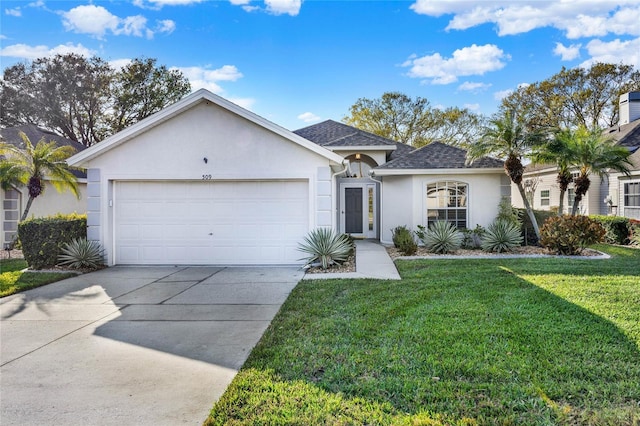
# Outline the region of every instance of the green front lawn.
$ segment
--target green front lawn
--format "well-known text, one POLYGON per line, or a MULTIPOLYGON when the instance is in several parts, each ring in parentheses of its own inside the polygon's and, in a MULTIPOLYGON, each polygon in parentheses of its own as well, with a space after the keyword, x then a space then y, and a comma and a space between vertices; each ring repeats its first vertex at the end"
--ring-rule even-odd
POLYGON ((51 273, 43 272, 20 272, 27 267, 27 263, 22 259, 4 259, 0 261, 0 297, 8 296, 18 292, 34 288, 70 277, 75 276, 75 273, 59 273, 55 272, 51 273))
POLYGON ((303 281, 297 286, 225 394, 214 407, 206 424, 339 424, 389 424, 424 425, 451 424, 548 425, 553 424, 640 425, 640 250, 601 246, 615 257, 609 260, 529 259, 398 261, 402 281, 355 280, 303 281))

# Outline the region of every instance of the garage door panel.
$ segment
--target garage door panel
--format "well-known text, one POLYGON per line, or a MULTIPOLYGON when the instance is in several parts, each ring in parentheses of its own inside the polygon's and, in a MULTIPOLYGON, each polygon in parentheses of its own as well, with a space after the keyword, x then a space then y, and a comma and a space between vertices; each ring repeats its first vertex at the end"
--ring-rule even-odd
POLYGON ((228 182, 116 182, 115 229, 116 263, 125 264, 284 264, 299 263, 300 253, 295 249, 308 230, 308 181, 294 181, 228 182))

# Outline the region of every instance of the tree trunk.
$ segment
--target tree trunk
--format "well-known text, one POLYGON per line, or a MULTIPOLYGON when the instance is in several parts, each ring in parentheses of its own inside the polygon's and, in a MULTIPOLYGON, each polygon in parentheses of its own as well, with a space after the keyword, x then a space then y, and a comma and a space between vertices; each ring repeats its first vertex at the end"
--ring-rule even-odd
POLYGON ((528 200, 522 183, 518 183, 517 186, 525 207, 525 209, 534 229, 535 234, 539 242, 541 238, 539 227, 536 219, 530 204, 528 200))
POLYGON ((563 215, 564 201, 566 190, 562 190, 561 188, 560 193, 559 208, 558 212, 558 216, 562 216, 563 215))
POLYGON ((29 197, 27 203, 27 204, 20 220, 20 222, 24 221, 27 217, 31 206, 34 199, 34 197, 30 196, 29 197))

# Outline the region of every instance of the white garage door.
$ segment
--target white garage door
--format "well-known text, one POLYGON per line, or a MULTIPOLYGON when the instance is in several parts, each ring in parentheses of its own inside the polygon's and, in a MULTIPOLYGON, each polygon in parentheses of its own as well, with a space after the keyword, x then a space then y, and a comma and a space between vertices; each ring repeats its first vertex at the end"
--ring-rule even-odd
POLYGON ((121 264, 290 264, 297 263, 302 254, 296 248, 308 231, 308 181, 295 181, 178 182, 174 181, 144 182, 115 182, 115 264, 121 264))

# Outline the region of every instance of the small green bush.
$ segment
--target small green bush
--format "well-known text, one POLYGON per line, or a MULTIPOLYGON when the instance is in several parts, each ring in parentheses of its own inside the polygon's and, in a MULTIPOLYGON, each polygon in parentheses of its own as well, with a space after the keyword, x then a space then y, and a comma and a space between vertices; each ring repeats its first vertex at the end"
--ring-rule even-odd
POLYGON ((486 232, 485 228, 479 225, 477 225, 473 230, 469 229, 462 229, 463 238, 461 243, 461 247, 465 249, 475 250, 480 249, 482 244, 482 240, 486 232))
POLYGON ((640 225, 632 225, 631 229, 630 240, 630 245, 632 245, 636 247, 640 247, 640 225))
POLYGON ((565 215, 550 218, 545 222, 541 229, 541 244, 557 254, 568 255, 576 255, 581 253, 586 246, 600 242, 604 239, 606 232, 602 225, 586 216, 575 216, 565 215))
POLYGON ((317 264, 323 269, 328 269, 331 265, 344 263, 353 251, 353 243, 349 236, 345 234, 338 234, 329 228, 317 228, 309 233, 305 238, 303 243, 299 244, 298 250, 310 254, 306 257, 299 260, 306 260, 305 267, 317 264))
POLYGON ((495 220, 507 221, 506 222, 521 226, 523 222, 522 217, 527 213, 512 206, 511 201, 509 197, 503 197, 500 202, 498 208, 498 213, 495 220))
POLYGON ((18 233, 21 243, 24 257, 30 267, 34 269, 41 269, 54 267, 58 262, 58 258, 62 251, 63 245, 79 238, 86 238, 86 216, 76 215, 63 216, 58 214, 57 216, 48 218, 37 218, 24 221, 18 225, 18 233))
MULTIPOLYGON (((534 231, 533 226, 527 214, 525 209, 518 209, 520 213, 520 217, 522 218, 522 233, 524 236, 524 245, 538 245, 539 243, 534 231)), ((550 211, 538 210, 534 210, 533 212, 539 227, 541 227, 548 219, 553 217, 557 217, 557 213, 550 211)))
POLYGON ((499 253, 511 251, 522 244, 523 240, 520 224, 512 221, 501 219, 497 219, 489 226, 483 238, 482 245, 483 250, 490 252, 495 252, 499 253))
POLYGON ((629 218, 617 216, 613 216, 591 215, 590 218, 600 223, 604 228, 606 232, 605 237, 605 242, 612 244, 624 245, 629 244, 629 240, 631 229, 631 223, 629 218))
POLYGON ((462 232, 461 234, 454 225, 446 221, 436 221, 427 229, 423 226, 419 226, 419 231, 416 232, 421 241, 428 250, 435 253, 443 254, 452 252, 460 248, 463 238, 462 232))
POLYGON ((417 244, 415 240, 411 231, 405 226, 398 226, 392 230, 392 239, 394 246, 400 250, 403 255, 408 256, 414 255, 417 251, 417 244))
POLYGON ((73 240, 62 247, 62 252, 59 257, 59 264, 68 266, 74 269, 99 269, 103 264, 103 259, 104 251, 98 242, 94 241, 90 241, 85 238, 79 238, 73 240))

